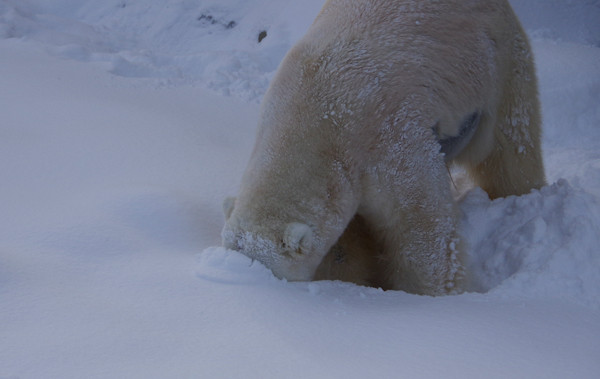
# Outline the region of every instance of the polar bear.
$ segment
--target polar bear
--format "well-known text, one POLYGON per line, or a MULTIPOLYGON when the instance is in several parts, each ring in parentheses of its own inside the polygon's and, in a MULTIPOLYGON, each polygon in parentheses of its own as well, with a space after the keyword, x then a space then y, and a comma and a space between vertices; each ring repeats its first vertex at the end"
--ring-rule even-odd
MULTIPOLYGON (((222 234, 223 245, 264 263, 277 277, 303 281, 335 274, 336 249, 356 255, 355 263, 374 266, 378 281, 388 288, 429 295, 443 295, 463 290, 465 279, 463 246, 457 231, 460 215, 452 195, 448 164, 462 164, 475 182, 493 198, 526 193, 545 184, 540 145, 540 114, 532 53, 525 34, 507 0, 328 0, 305 36, 285 56, 263 100, 256 143, 245 172, 237 200, 226 203, 226 221, 222 234), (362 258, 360 252, 372 248, 376 259, 362 258), (352 240, 364 241, 353 252, 352 240), (352 234, 368 229, 366 238, 352 234)), ((343 271, 353 282, 365 277, 358 266, 343 271)))

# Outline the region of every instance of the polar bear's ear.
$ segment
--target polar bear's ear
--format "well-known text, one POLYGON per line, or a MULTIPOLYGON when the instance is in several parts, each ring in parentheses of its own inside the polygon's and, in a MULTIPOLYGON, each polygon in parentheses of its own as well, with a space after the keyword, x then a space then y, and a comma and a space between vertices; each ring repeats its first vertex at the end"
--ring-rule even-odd
POLYGON ((286 228, 283 239, 284 246, 289 252, 294 253, 299 255, 303 253, 303 251, 308 249, 312 242, 312 229, 308 225, 300 223, 289 223, 286 228))
POLYGON ((226 221, 230 217, 235 205, 236 198, 234 197, 227 197, 224 201, 222 207, 225 217, 226 221))

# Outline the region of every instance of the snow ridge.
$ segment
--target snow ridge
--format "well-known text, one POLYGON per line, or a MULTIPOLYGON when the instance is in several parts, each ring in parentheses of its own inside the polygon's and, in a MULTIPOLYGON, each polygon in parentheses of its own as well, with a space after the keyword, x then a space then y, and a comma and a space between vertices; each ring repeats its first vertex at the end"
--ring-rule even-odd
POLYGON ((600 310, 600 269, 600 256, 597 252, 600 245, 600 236, 596 231, 600 230, 598 211, 600 207, 596 199, 582 190, 573 188, 566 180, 560 180, 556 183, 519 197, 513 196, 490 201, 485 192, 480 189, 473 190, 462 199, 461 206, 464 213, 463 232, 470 246, 469 272, 473 273, 473 290, 480 292, 490 292, 505 297, 544 297, 566 299, 600 310))

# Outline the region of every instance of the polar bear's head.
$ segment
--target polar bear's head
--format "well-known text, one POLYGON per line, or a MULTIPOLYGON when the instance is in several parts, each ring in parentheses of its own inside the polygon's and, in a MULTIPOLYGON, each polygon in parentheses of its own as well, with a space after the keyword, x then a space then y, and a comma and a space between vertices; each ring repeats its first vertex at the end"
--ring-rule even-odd
POLYGON ((224 201, 223 208, 226 219, 226 223, 222 233, 223 244, 226 248, 238 251, 251 258, 259 261, 269 267, 277 277, 293 281, 304 281, 312 279, 315 272, 326 252, 316 233, 311 226, 301 222, 295 222, 281 223, 277 221, 272 223, 268 222, 269 217, 261 218, 260 222, 254 218, 250 218, 241 211, 236 212, 236 198, 229 198, 224 201))
POLYGON ((357 210, 360 195, 358 186, 359 176, 350 142, 358 138, 343 136, 351 129, 340 127, 346 124, 342 119, 342 111, 325 106, 329 101, 314 94, 321 93, 321 81, 313 78, 317 73, 319 67, 300 44, 289 52, 264 97, 258 122, 258 131, 254 148, 242 180, 238 198, 226 200, 224 206, 226 221, 222 234, 223 245, 259 261, 272 270, 276 276, 290 280, 311 280, 324 257, 342 234, 357 210))

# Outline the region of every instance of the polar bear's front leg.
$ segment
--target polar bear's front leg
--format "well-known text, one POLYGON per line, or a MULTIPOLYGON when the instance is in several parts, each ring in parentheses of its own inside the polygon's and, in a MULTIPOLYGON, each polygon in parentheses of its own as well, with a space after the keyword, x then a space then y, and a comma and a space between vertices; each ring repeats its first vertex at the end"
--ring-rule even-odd
POLYGON ((388 288, 412 293, 436 296, 463 291, 464 270, 461 244, 457 230, 459 219, 457 206, 453 200, 449 181, 442 157, 439 162, 425 170, 407 170, 403 172, 407 179, 399 186, 391 187, 395 190, 377 198, 377 201, 364 208, 364 216, 370 224, 383 249, 380 271, 384 277, 383 281, 388 288))
POLYGON ((419 294, 436 296, 461 291, 457 287, 464 273, 460 255, 460 241, 456 231, 457 221, 454 210, 448 209, 444 211, 431 211, 416 205, 403 211, 404 219, 397 226, 385 231, 385 241, 384 258, 387 264, 384 271, 391 288, 419 294))

